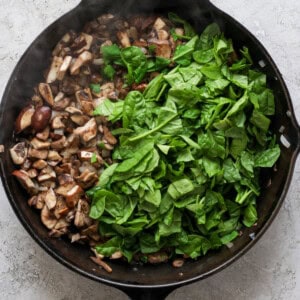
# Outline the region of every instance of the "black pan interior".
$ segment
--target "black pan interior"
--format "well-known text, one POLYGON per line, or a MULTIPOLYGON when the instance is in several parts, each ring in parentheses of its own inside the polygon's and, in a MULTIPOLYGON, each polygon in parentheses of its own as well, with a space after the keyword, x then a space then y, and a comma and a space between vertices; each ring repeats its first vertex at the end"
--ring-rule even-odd
POLYGON ((298 133, 289 96, 280 74, 271 58, 258 41, 244 28, 230 17, 212 6, 208 5, 206 1, 177 0, 169 1, 118 1, 105 0, 101 1, 86 1, 74 10, 61 18, 45 30, 32 44, 22 58, 14 71, 6 89, 1 105, 0 126, 1 124, 0 143, 5 145, 6 150, 1 156, 1 176, 9 199, 16 213, 25 227, 41 246, 59 261, 84 275, 99 281, 120 285, 156 286, 179 284, 202 278, 220 269, 229 264, 248 249, 256 242, 249 238, 250 233, 255 232, 257 237, 261 235, 277 213, 289 184, 294 163, 298 140, 298 133), (282 131, 291 144, 289 148, 282 146, 282 154, 277 165, 277 172, 271 171, 264 174, 263 183, 271 179, 272 184, 264 190, 258 201, 259 220, 256 227, 245 230, 243 235, 235 241, 233 247, 229 249, 225 247, 219 251, 208 255, 196 261, 187 262, 181 269, 175 269, 169 264, 154 266, 128 265, 115 262, 111 264, 113 271, 110 275, 96 266, 89 258, 91 254, 88 248, 70 243, 63 239, 53 239, 48 237, 47 231, 40 222, 39 214, 27 206, 27 195, 10 174, 14 168, 9 156, 8 149, 14 142, 13 125, 19 111, 29 100, 33 93, 33 87, 43 78, 43 72, 49 64, 52 50, 63 34, 70 29, 80 31, 85 23, 103 13, 111 12, 124 14, 137 12, 165 14, 169 11, 174 11, 194 24, 199 32, 210 22, 215 21, 220 25, 226 36, 232 38, 237 49, 245 45, 249 48, 257 67, 260 68, 258 62, 262 59, 266 64, 264 70, 268 75, 270 87, 275 91, 276 99, 276 115, 273 121, 273 127, 279 140, 282 131))

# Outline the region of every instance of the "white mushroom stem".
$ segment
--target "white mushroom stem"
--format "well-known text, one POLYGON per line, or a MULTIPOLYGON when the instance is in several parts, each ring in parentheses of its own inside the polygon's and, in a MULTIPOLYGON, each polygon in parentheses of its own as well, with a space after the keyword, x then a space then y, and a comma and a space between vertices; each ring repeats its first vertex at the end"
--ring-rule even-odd
POLYGON ((62 80, 64 78, 65 74, 69 68, 71 64, 72 61, 72 57, 70 56, 66 56, 63 61, 62 65, 60 67, 57 77, 58 80, 62 80))
POLYGON ((50 83, 54 82, 57 78, 59 71, 60 68, 63 62, 63 59, 60 57, 54 56, 54 57, 52 61, 52 65, 51 63, 50 69, 47 76, 46 83, 50 83))
POLYGON ((92 60, 93 58, 93 54, 88 51, 83 51, 85 52, 81 53, 71 66, 70 68, 70 72, 72 76, 73 75, 78 71, 79 71, 80 67, 84 64, 92 60))
POLYGON ((126 47, 130 47, 131 45, 129 37, 127 33, 127 32, 118 31, 117 34, 117 36, 121 44, 124 48, 126 47))

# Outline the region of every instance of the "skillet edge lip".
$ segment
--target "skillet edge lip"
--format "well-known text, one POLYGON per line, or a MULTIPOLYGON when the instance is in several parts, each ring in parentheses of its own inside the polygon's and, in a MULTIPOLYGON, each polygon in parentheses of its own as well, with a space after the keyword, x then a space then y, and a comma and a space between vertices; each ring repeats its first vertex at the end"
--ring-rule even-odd
MULTIPOLYGON (((256 235, 255 239, 250 242, 229 259, 213 269, 202 274, 179 281, 162 284, 139 284, 127 283, 124 281, 118 281, 106 279, 95 275, 90 272, 85 271, 71 263, 65 258, 61 256, 51 249, 30 226, 25 219, 20 211, 11 193, 6 179, 6 175, 1 155, 0 156, 0 174, 3 186, 7 197, 12 207, 14 212, 23 226, 29 234, 37 243, 44 250, 53 258, 69 269, 85 277, 93 280, 102 283, 124 290, 133 288, 136 289, 149 289, 176 288, 208 277, 224 269, 229 266, 239 258, 249 251, 264 234, 276 217, 280 209, 288 191, 292 178, 298 152, 300 151, 300 137, 299 126, 297 123, 290 95, 286 85, 278 68, 274 61, 266 49, 258 39, 244 26, 228 14, 220 10, 212 4, 212 10, 218 10, 223 16, 227 18, 243 31, 263 50, 276 73, 291 113, 291 122, 298 132, 297 143, 297 147, 293 152, 290 159, 290 165, 284 187, 276 205, 273 210, 268 219, 260 230, 256 235)), ((69 14, 73 13, 83 5, 80 2, 76 7, 63 15, 48 26, 36 37, 23 54, 17 63, 8 81, 3 94, 0 106, 0 124, 1 124, 4 112, 1 109, 3 106, 3 100, 7 98, 10 91, 14 76, 18 72, 19 64, 24 60, 26 55, 32 47, 47 30, 54 28, 58 22, 69 14)))

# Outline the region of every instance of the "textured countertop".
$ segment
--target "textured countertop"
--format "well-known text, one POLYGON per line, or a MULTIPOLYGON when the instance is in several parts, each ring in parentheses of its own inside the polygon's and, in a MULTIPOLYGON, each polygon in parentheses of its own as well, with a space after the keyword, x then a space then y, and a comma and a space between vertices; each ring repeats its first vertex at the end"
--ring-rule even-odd
MULTIPOLYGON (((207 279, 179 289, 171 294, 167 299, 199 299, 203 300, 236 299, 258 300, 269 299, 300 299, 300 165, 298 159, 291 186, 283 206, 277 218, 261 240, 244 256, 228 268, 207 279)), ((37 245, 23 228, 12 211, 1 184, 0 185, 0 299, 44 300, 69 299, 126 299, 125 295, 117 290, 92 281, 70 271, 50 257, 37 245)), ((258 0, 211 0, 217 6, 233 16, 251 31, 265 46, 277 64, 286 82, 293 100, 295 110, 299 120, 300 110, 300 1, 258 0)), ((32 41, 45 27, 64 13, 78 4, 79 0, 0 0, 0 95, 2 95, 6 83, 14 67, 22 54, 32 41)))

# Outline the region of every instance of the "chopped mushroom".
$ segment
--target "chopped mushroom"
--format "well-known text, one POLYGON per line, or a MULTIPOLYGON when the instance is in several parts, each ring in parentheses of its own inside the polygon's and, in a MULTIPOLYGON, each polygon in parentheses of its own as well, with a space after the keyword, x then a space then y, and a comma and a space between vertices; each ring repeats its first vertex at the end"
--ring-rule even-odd
POLYGON ((59 71, 60 68, 63 62, 63 59, 60 57, 54 56, 49 72, 47 76, 46 83, 50 83, 54 82, 57 78, 59 71))
POLYGON ((82 188, 78 185, 76 185, 66 193, 66 200, 67 206, 72 208, 76 206, 80 198, 83 196, 84 192, 82 188))
POLYGON ((103 131, 105 140, 109 143, 109 144, 114 145, 117 143, 117 139, 114 137, 106 126, 103 126, 103 131))
POLYGON ((161 18, 157 18, 153 25, 153 29, 155 29, 157 31, 165 28, 166 24, 161 18))
POLYGON ((42 141, 37 138, 33 138, 30 142, 30 143, 34 148, 39 150, 42 149, 48 149, 50 146, 50 142, 46 141, 42 141))
POLYGON ((40 148, 40 150, 33 148, 29 148, 28 155, 28 157, 32 158, 37 159, 45 160, 47 158, 48 154, 48 150, 41 150, 40 148))
POLYGON ((69 213, 70 209, 67 206, 65 201, 62 196, 61 198, 60 196, 58 197, 57 198, 56 205, 53 211, 53 212, 57 219, 59 219, 64 216, 65 216, 69 213))
POLYGON ((33 115, 35 111, 34 107, 30 105, 21 110, 21 111, 18 116, 15 123, 15 127, 16 133, 19 133, 30 126, 31 126, 32 118, 33 115))
POLYGON ((33 163, 33 167, 36 169, 39 169, 40 170, 46 167, 47 166, 47 162, 44 160, 40 159, 38 160, 33 163))
POLYGON ((76 210, 74 222, 75 226, 79 228, 82 227, 86 226, 90 226, 92 221, 89 217, 88 215, 89 213, 89 204, 85 201, 80 199, 78 202, 77 206, 77 210, 76 210))
POLYGON ((70 68, 70 72, 73 76, 76 72, 78 72, 81 66, 90 61, 93 59, 93 55, 88 51, 84 51, 84 52, 80 54, 78 58, 72 63, 70 68))
POLYGON ((42 131, 37 133, 36 136, 39 139, 43 141, 46 141, 48 139, 50 131, 50 129, 47 125, 47 127, 45 127, 42 131))
POLYGON ((20 165, 24 163, 27 157, 28 149, 26 146, 25 142, 21 142, 14 145, 15 146, 10 149, 10 154, 12 159, 15 164, 20 165))
POLYGON ((131 45, 130 40, 127 32, 125 31, 118 31, 117 34, 117 36, 121 44, 124 48, 132 46, 131 45))
POLYGON ((71 64, 72 60, 72 56, 65 56, 63 62, 60 67, 57 75, 57 79, 59 80, 63 80, 64 77, 71 64))
POLYGON ((40 83, 39 86, 39 91, 44 100, 51 106, 53 106, 54 102, 54 100, 53 96, 52 91, 49 84, 45 83, 40 83))
POLYGON ((97 125, 95 119, 96 118, 91 118, 85 125, 81 127, 77 127, 73 132, 75 134, 79 135, 84 142, 87 142, 93 139, 97 134, 97 125))
POLYGON ((45 202, 48 207, 49 210, 53 210, 51 209, 55 208, 57 200, 56 196, 53 189, 51 187, 47 192, 45 198, 45 202))
POLYGON ((38 188, 37 186, 32 180, 29 176, 27 172, 23 170, 16 170, 12 172, 12 175, 16 177, 21 184, 27 191, 29 194, 33 195, 38 193, 38 188))
POLYGON ((44 206, 41 212, 41 220, 44 225, 49 229, 53 229, 57 223, 58 221, 54 215, 54 214, 51 213, 47 205, 44 205, 44 206))

